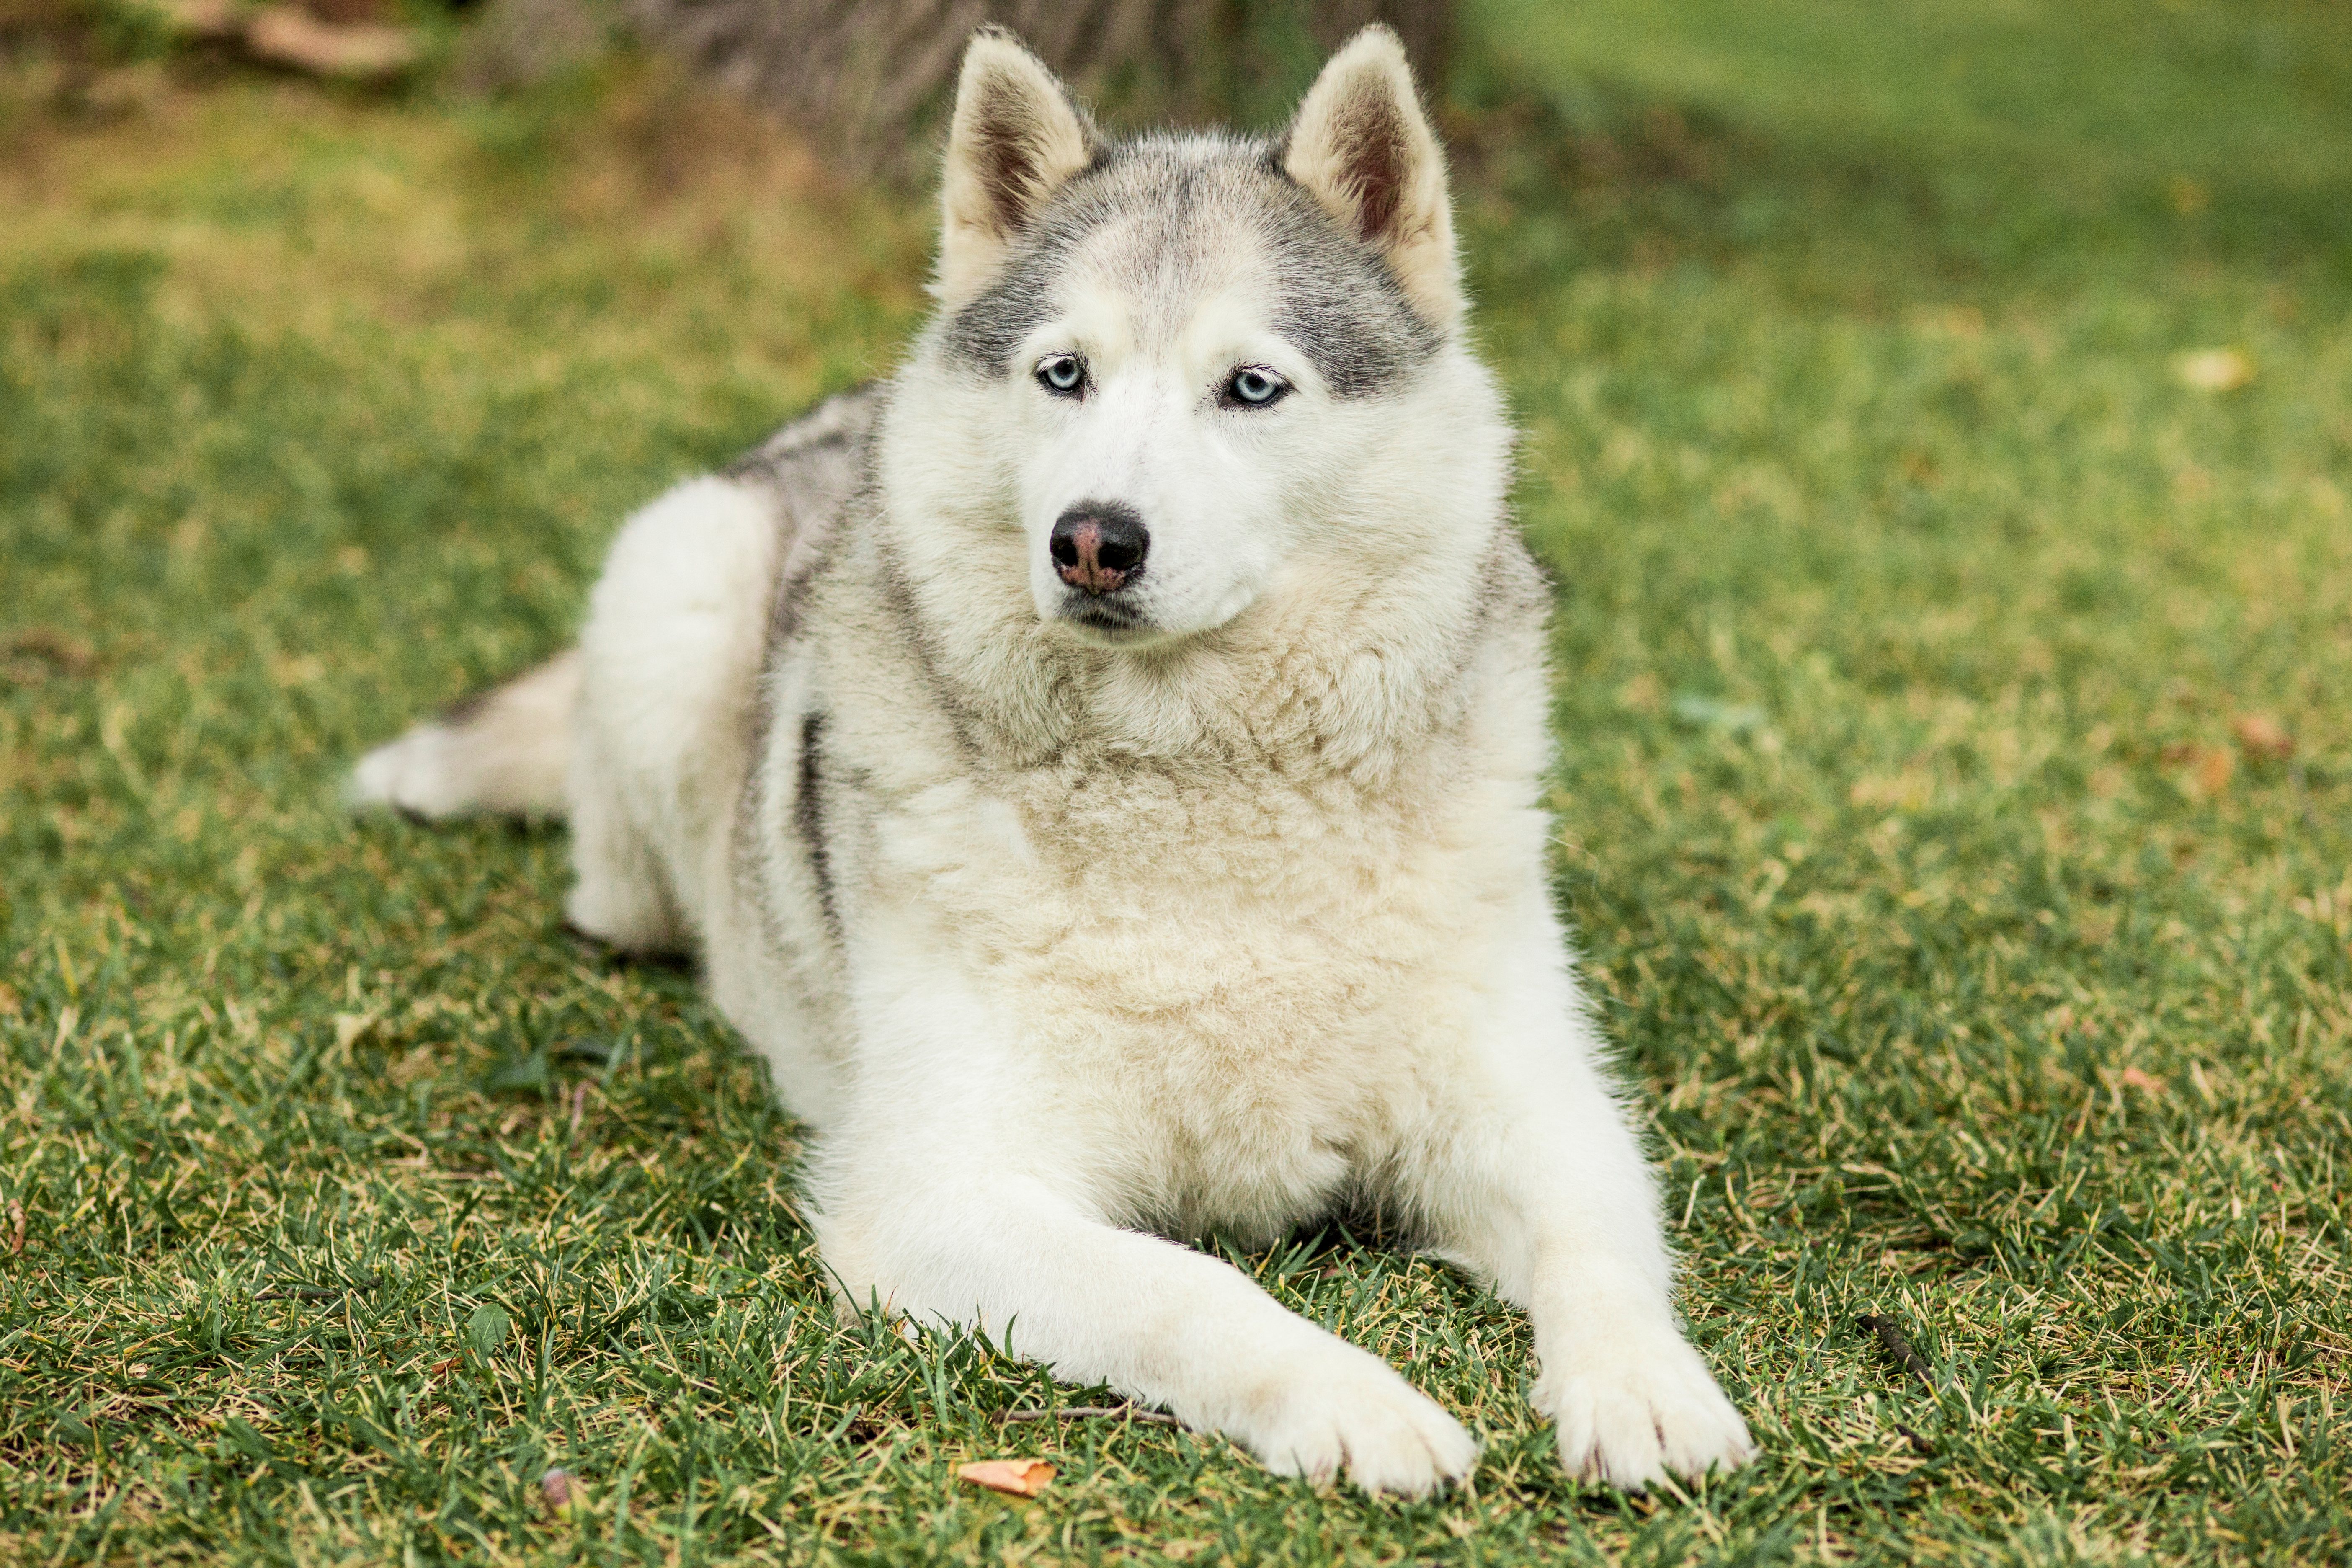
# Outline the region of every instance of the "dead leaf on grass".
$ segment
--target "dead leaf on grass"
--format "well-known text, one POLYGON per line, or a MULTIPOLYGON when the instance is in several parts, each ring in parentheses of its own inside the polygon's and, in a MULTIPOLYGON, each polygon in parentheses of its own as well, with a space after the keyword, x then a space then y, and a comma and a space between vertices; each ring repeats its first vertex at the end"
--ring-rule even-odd
POLYGON ((2234 773, 2236 761, 2233 753, 2224 748, 2213 747, 2203 750, 2198 758, 2196 769, 2196 781, 2200 793, 2209 797, 2217 796, 2226 791, 2234 773))
POLYGON ((26 1242, 26 1214, 19 1201, 11 1200, 6 1207, 9 1227, 8 1251, 11 1257, 21 1255, 26 1242))
POLYGON ((572 1475, 562 1468, 550 1468, 541 1477, 540 1486, 542 1498, 549 1510, 560 1516, 586 1502, 584 1493, 572 1475))
POLYGON ((2262 714, 2237 714, 2230 720, 2230 730, 2241 747, 2250 757, 2286 758, 2294 752, 2294 737, 2276 718, 2262 714))
POLYGON ((957 1478, 964 1482, 1006 1494, 1028 1498, 1037 1497, 1056 1474, 1055 1467, 1041 1458, 980 1460, 959 1466, 957 1478))
POLYGON ((2168 1087, 2165 1083, 2136 1067, 2126 1067, 2118 1077, 2122 1086, 2160 1095, 2167 1091, 2168 1087))
POLYGON ((279 5, 255 13, 246 28, 247 47, 260 59, 327 77, 379 78, 395 75, 415 65, 424 53, 418 36, 405 29, 369 25, 339 26, 320 21, 299 8, 279 5))
POLYGON ((2174 376, 2181 384, 2194 390, 2219 394, 2239 390, 2255 380, 2255 366, 2248 356, 2234 349, 2221 348, 2190 352, 2177 356, 2173 363, 2174 376))

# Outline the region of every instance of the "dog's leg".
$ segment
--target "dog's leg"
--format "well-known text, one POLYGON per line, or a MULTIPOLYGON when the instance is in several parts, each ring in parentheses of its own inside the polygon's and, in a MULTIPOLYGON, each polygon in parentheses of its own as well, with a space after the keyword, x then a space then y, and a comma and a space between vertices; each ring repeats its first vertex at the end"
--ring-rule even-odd
MULTIPOLYGON (((1444 1134, 1406 1155, 1400 1197, 1420 1215, 1434 1250, 1465 1268, 1529 1312, 1540 1369, 1533 1401, 1556 1422, 1563 1461, 1572 1474, 1638 1490, 1671 1473, 1690 1478, 1742 1465, 1755 1451, 1744 1422, 1679 1329, 1671 1300, 1671 1269, 1651 1170, 1599 1064, 1600 1047, 1556 944, 1517 954, 1489 1031, 1476 1045, 1475 1068, 1453 1087, 1455 1121, 1444 1134)), ((1533 921, 1557 942, 1549 918, 1533 921)))
POLYGON ((895 1215, 830 1213, 819 1225, 826 1256, 854 1301, 875 1300, 912 1319, 982 1329, 1070 1383, 1107 1384, 1195 1427, 1231 1436, 1277 1472, 1325 1480, 1340 1471, 1367 1489, 1422 1495, 1469 1473, 1478 1450, 1463 1427, 1381 1360, 1288 1311, 1229 1264, 1172 1242, 1116 1227, 1094 1217, 1045 1180, 978 1171, 938 1170, 936 1184, 900 1193, 895 1215))
POLYGON ((572 762, 569 781, 574 881, 564 900, 564 921, 574 931, 623 954, 684 953, 691 944, 657 847, 630 807, 625 790, 629 781, 625 768, 607 756, 608 747, 593 725, 584 723, 572 762))
POLYGON ((581 643, 582 692, 572 761, 568 776, 576 882, 565 903, 567 918, 577 928, 627 952, 683 951, 722 913, 729 885, 719 867, 745 773, 758 679, 788 525, 771 495, 734 480, 705 477, 681 484, 633 516, 617 535, 592 597, 581 643))
POLYGON ((1069 1382, 1107 1384, 1195 1427, 1230 1436, 1278 1472, 1322 1479, 1342 1472, 1365 1489, 1421 1496, 1469 1473, 1477 1445, 1454 1419, 1383 1361, 1290 1312, 1230 1264, 1185 1247, 1109 1224, 1087 1199, 1088 1183, 1054 1153, 1087 1142, 1081 1106, 1047 1110, 1018 1069, 1019 1057, 970 1009, 940 1006, 936 987, 914 984, 867 1037, 923 1028, 934 1043, 929 1050, 877 1048, 860 1075, 848 1112, 820 1148, 814 1221, 826 1264, 852 1306, 876 1301, 913 1320, 976 1328, 1069 1382))
POLYGON ((365 754, 348 783, 348 795, 354 805, 388 806, 418 819, 435 821, 472 814, 561 816, 565 809, 564 782, 581 685, 581 656, 572 649, 512 680, 464 700, 437 718, 365 754))

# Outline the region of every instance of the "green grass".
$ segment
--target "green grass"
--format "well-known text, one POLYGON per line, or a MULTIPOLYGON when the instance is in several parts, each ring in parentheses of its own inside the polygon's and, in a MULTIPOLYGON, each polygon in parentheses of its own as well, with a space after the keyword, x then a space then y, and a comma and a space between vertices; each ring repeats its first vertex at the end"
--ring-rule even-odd
POLYGON ((909 1561, 2343 1563, 2352 1535, 2352 20, 2322 5, 1472 3, 1453 117, 1484 330, 1528 427, 1522 515, 1559 580, 1560 884, 1659 1142, 1694 1333, 1751 1415, 1765 1458, 1687 1497, 1578 1491, 1527 1414, 1524 1326, 1449 1271, 1338 1230, 1244 1262, 1284 1299, 1395 1359, 1489 1442, 1468 1493, 1412 1506, 1274 1480, 1223 1441, 1118 1422, 1000 1427, 995 1412, 1079 1398, 977 1346, 835 1323, 793 1197, 794 1131, 680 974, 604 966, 559 935, 562 832, 348 819, 334 793, 348 760, 415 714, 562 644, 619 515, 821 393, 884 368, 920 306, 922 211, 829 185, 791 144, 639 68, 614 68, 499 108, 341 97, 261 79, 110 81, 110 122, 57 122, 20 62, 0 100, 0 1199, 25 1215, 21 1254, 0 1234, 0 1555, 13 1561, 909 1561), (955 1462, 1034 1451, 1063 1469, 1029 1504, 958 1489, 955 1462), (1853 1317, 1896 1317, 1931 1365, 1932 1389, 1888 1366, 1853 1317), (2179 353, 2241 353, 2255 376, 2225 395, 2181 384, 2179 353), (588 1507, 555 1519, 534 1498, 551 1464, 583 1479, 588 1507), (2253 717, 2293 736, 2285 757, 2232 734, 2253 717))

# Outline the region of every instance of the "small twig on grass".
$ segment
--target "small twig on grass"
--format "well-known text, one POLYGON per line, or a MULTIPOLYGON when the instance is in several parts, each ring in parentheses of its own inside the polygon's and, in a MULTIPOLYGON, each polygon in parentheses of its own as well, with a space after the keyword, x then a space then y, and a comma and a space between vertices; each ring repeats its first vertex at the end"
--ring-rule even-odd
MULTIPOLYGON (((1882 1348, 1898 1365, 1918 1377, 1931 1394, 1935 1388, 1930 1368, 1891 1318, 1866 1313, 1856 1319, 1857 1327, 1874 1336, 1882 1348)), ((1933 1457, 1937 1451, 1931 1441, 1906 1425, 1897 1422, 1895 1427, 1921 1457, 1933 1457)))
POLYGON ((1001 1412, 996 1418, 1000 1423, 1010 1424, 1036 1421, 1094 1418, 1128 1418, 1151 1425, 1181 1426, 1181 1421, 1172 1415, 1141 1409, 1131 1404, 1108 1406, 1074 1406, 1050 1410, 1026 1409, 1001 1412))
POLYGON ((1893 1319, 1865 1313, 1856 1319, 1857 1326, 1866 1331, 1874 1333, 1887 1354, 1905 1369, 1915 1374, 1932 1393, 1935 1384, 1930 1369, 1910 1343, 1893 1319))
POLYGON ((78 677, 90 673, 98 662, 96 651, 89 643, 52 627, 41 626, 20 631, 6 641, 5 653, 38 658, 63 674, 78 677))
POLYGON ((304 1286, 283 1284, 273 1284, 257 1292, 254 1298, 256 1301, 273 1300, 323 1300, 372 1291, 382 1283, 381 1276, 372 1276, 345 1285, 329 1286, 304 1286))

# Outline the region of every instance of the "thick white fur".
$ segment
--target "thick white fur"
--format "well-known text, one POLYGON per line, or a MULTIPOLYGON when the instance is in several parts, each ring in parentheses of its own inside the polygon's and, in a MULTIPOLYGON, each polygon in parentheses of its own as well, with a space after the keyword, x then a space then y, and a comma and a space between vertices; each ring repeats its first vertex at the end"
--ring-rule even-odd
POLYGON ((873 506, 812 579, 763 685, 757 677, 788 536, 768 495, 725 479, 683 486, 627 524, 591 606, 568 794, 579 837, 572 919, 625 945, 698 944, 719 1006, 767 1054, 784 1100, 818 1130, 814 1215, 826 1263, 849 1302, 983 1330, 1072 1380, 1104 1383, 1243 1443, 1277 1470, 1416 1494, 1468 1475, 1478 1447, 1455 1419, 1381 1360, 1284 1310, 1240 1271, 1177 1240, 1213 1231, 1260 1242, 1349 1199, 1375 1203, 1531 1316, 1541 1370, 1533 1393, 1572 1472, 1633 1488, 1747 1459, 1747 1429, 1677 1326, 1654 1181, 1612 1089, 1547 890, 1545 592, 1504 519, 1509 431, 1490 378, 1456 341, 1398 395, 1339 400, 1267 324, 1272 304, 1240 241, 1229 276, 1208 274, 1178 322, 1120 288, 1132 262, 1111 233, 1070 260, 1067 305, 1028 348, 1086 354, 1099 393, 1079 403, 943 371, 936 329, 894 386, 878 433, 873 506), (1152 526, 1148 631, 1118 640, 1061 620, 1042 561, 1052 519, 1083 497, 1130 500, 1152 526), (1240 416, 1202 399, 1235 362, 1273 366, 1298 389, 1273 410, 1240 416), (822 868, 806 853, 814 715, 822 714, 822 868))

